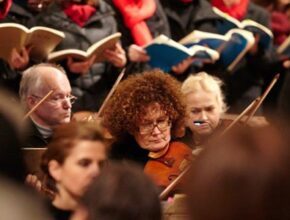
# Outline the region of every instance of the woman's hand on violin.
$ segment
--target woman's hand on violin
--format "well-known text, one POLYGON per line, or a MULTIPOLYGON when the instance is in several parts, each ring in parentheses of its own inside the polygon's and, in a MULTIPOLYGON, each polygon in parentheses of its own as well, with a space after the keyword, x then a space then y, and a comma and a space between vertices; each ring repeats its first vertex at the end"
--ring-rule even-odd
POLYGON ((147 54, 145 50, 141 47, 137 45, 133 44, 129 46, 128 51, 128 56, 130 60, 130 61, 135 62, 147 62, 151 59, 150 58, 147 54))
POLYGON ((105 53, 104 53, 106 60, 116 67, 121 68, 125 66, 127 62, 127 60, 125 52, 120 43, 116 43, 115 47, 113 49, 109 49, 105 50, 105 53))
POLYGON ((180 75, 184 73, 189 67, 191 64, 193 60, 193 58, 191 57, 189 57, 178 64, 172 67, 172 70, 175 74, 180 75))
POLYGON ((21 70, 25 69, 28 65, 29 61, 29 53, 31 49, 32 48, 24 48, 26 47, 22 48, 21 49, 19 53, 14 47, 11 53, 10 60, 9 59, 9 64, 11 69, 21 70))
POLYGON ((67 64, 68 67, 71 73, 78 74, 86 74, 94 63, 96 57, 95 55, 85 61, 74 61, 72 57, 68 57, 67 64))

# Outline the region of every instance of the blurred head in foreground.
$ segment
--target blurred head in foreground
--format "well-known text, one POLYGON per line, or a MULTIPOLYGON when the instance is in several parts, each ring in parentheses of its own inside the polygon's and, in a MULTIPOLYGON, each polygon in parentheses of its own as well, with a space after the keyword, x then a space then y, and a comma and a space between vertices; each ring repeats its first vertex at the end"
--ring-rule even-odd
POLYGON ((290 212, 289 208, 290 200, 290 153, 289 142, 290 138, 278 132, 278 130, 272 127, 267 128, 235 130, 221 140, 212 142, 212 146, 208 146, 202 154, 195 162, 191 171, 187 186, 189 211, 191 215, 191 219, 200 220, 243 220, 290 219, 290 212))
POLYGON ((129 220, 161 220, 161 208, 156 187, 154 185, 139 167, 134 166, 134 164, 127 164, 113 163, 106 167, 105 168, 97 179, 96 178, 82 199, 83 208, 78 209, 73 219, 78 219, 95 220, 99 219, 106 220, 120 220, 124 219, 129 220), (85 215, 81 214, 85 212, 85 215))
POLYGON ((48 179, 47 183, 45 187, 54 192, 55 196, 53 199, 53 205, 58 208, 68 210, 74 210, 79 200, 90 184, 99 174, 106 160, 106 141, 101 130, 94 123, 82 123, 73 122, 61 125, 56 129, 51 142, 48 146, 47 149, 42 158, 41 167, 44 173, 47 175, 48 179))

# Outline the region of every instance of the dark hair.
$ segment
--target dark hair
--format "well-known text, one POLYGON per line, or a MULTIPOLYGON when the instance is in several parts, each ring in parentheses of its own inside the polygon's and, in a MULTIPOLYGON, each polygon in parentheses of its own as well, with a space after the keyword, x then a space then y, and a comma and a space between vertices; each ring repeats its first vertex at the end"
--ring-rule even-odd
POLYGON ((99 219, 106 220, 124 220, 122 219, 131 220, 161 220, 161 209, 156 187, 143 172, 141 169, 134 164, 110 163, 109 166, 105 167, 100 175, 91 185, 88 190, 84 195, 82 199, 82 203, 87 210, 89 215, 89 220, 95 220, 99 219))
POLYGON ((163 111, 167 114, 172 123, 172 128, 173 134, 176 134, 179 130, 185 115, 185 106, 182 100, 182 95, 180 90, 181 84, 172 77, 160 70, 153 70, 132 76, 120 83, 114 94, 109 101, 104 111, 103 117, 105 126, 107 127, 113 136, 121 136, 127 133, 132 133, 138 130, 138 123, 140 122, 140 118, 145 112, 147 107, 151 104, 158 103, 163 111))
POLYGON ((46 176, 47 174, 48 179, 46 187, 52 191, 56 192, 55 183, 52 177, 49 172, 48 167, 50 160, 56 160, 59 164, 63 164, 63 163, 69 154, 72 149, 74 148, 76 143, 81 140, 99 141, 107 145, 107 141, 104 136, 102 131, 95 123, 81 122, 72 122, 64 124, 58 126, 55 131, 51 141, 42 157, 41 164, 41 168, 46 176))
POLYGON ((230 134, 222 140, 216 141, 207 147, 199 158, 193 164, 190 177, 187 181, 188 203, 188 209, 191 215, 192 219, 205 220, 265 220, 269 219, 282 220, 290 219, 290 213, 289 209, 290 199, 290 151, 289 147, 290 139, 286 135, 279 133, 277 129, 272 127, 258 128, 252 129, 246 128, 235 131, 230 134))

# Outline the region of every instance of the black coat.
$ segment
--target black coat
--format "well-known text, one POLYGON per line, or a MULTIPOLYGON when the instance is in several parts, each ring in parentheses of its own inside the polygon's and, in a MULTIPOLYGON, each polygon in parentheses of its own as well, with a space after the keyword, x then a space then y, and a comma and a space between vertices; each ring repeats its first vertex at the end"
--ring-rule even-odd
MULTIPOLYGON (((233 106, 232 111, 238 113, 244 108, 260 94, 264 78, 268 76, 264 75, 265 66, 270 65, 274 56, 274 51, 270 49, 266 51, 261 47, 256 55, 251 55, 247 54, 236 67, 233 72, 230 73, 225 69, 218 65, 210 65, 206 66, 202 69, 198 69, 198 71, 204 70, 221 78, 225 83, 226 102, 231 106, 233 106)), ((213 12, 211 4, 205 0, 196 0, 190 5, 185 6, 178 1, 166 0, 161 0, 170 25, 172 37, 175 40, 179 40, 194 30, 199 30, 219 34, 218 26, 223 25, 223 19, 213 12)), ((250 2, 245 17, 253 20, 269 28, 269 14, 262 8, 250 2)), ((190 72, 187 73, 179 77, 180 80, 184 80, 190 72)), ((194 69, 190 69, 191 73, 195 71, 194 69)))
POLYGON ((38 130, 35 125, 30 119, 28 123, 29 125, 29 129, 26 134, 26 138, 25 139, 21 145, 23 145, 20 147, 28 148, 32 148, 47 147, 48 144, 50 139, 45 139, 38 130))
MULTIPOLYGON (((20 71, 12 70, 7 62, 1 59, 0 60, 0 87, 7 89, 16 94, 18 94, 19 86, 20 81, 21 77, 20 71)), ((34 26, 35 24, 35 17, 28 9, 18 5, 14 3, 12 3, 10 10, 6 17, 0 21, 0 23, 7 23, 5 22, 14 23, 18 23, 23 25, 29 28, 34 26)))
MULTIPOLYGON (((100 4, 95 13, 86 23, 83 27, 81 27, 74 23, 63 11, 59 4, 54 3, 47 8, 47 10, 40 14, 37 19, 37 24, 57 29, 63 31, 65 34, 65 38, 55 50, 70 49, 76 49, 85 50, 94 43, 116 32, 117 30, 117 25, 113 15, 114 13, 110 6, 102 0, 100 4)), ((71 73, 66 66, 66 62, 61 63, 66 70, 72 87, 73 94, 80 98, 78 100, 73 106, 74 110, 98 110, 99 107, 102 101, 114 82, 119 72, 119 70, 111 65, 104 62, 94 64, 87 74, 82 75, 71 73)))
POLYGON ((2 20, 1 19, 1 23, 6 22, 18 23, 23 25, 29 28, 35 26, 36 22, 35 18, 36 14, 33 13, 27 9, 27 8, 14 3, 12 3, 11 7, 6 17, 2 20))
POLYGON ((136 141, 134 137, 128 134, 122 137, 112 144, 110 153, 109 158, 115 160, 129 161, 134 162, 138 164, 143 167, 144 167, 149 159, 148 155, 150 151, 141 148, 136 141))

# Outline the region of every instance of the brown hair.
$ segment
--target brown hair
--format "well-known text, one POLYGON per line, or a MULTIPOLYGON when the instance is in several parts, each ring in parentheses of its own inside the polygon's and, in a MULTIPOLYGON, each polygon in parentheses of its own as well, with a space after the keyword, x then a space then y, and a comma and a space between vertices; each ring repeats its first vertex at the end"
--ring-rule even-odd
POLYGON ((185 113, 185 106, 182 100, 182 95, 180 90, 181 84, 172 77, 160 70, 152 70, 150 71, 132 76, 120 83, 107 105, 104 111, 104 115, 103 116, 105 125, 114 136, 120 136, 126 133, 132 133, 138 130, 138 123, 140 122, 141 116, 145 114, 145 110, 148 105, 156 103, 160 105, 162 111, 164 111, 172 122, 172 130, 174 135, 179 131, 179 127, 183 121, 185 113))
POLYGON ((151 181, 143 172, 141 169, 134 164, 120 163, 111 163, 105 168, 98 178, 94 180, 88 190, 84 195, 82 199, 82 203, 88 212, 88 219, 93 220, 101 219, 104 220, 120 220, 124 219, 129 220, 161 220, 161 208, 158 196, 158 191, 155 185, 151 181))
POLYGON ((200 157, 193 164, 190 177, 187 181, 188 203, 188 210, 191 215, 191 219, 206 220, 266 220, 268 219, 285 220, 290 218, 289 204, 290 202, 290 164, 289 133, 281 134, 280 131, 274 128, 244 128, 233 132, 222 140, 217 140, 206 148, 200 157))
POLYGON ((70 152, 74 147, 77 141, 83 140, 98 141, 102 142, 105 146, 109 145, 103 134, 103 132, 95 123, 81 122, 71 122, 69 123, 63 124, 57 127, 51 141, 42 157, 41 164, 41 168, 46 175, 48 179, 46 187, 52 191, 56 192, 55 183, 52 177, 49 172, 48 165, 51 160, 56 160, 59 164, 63 164, 70 152))

